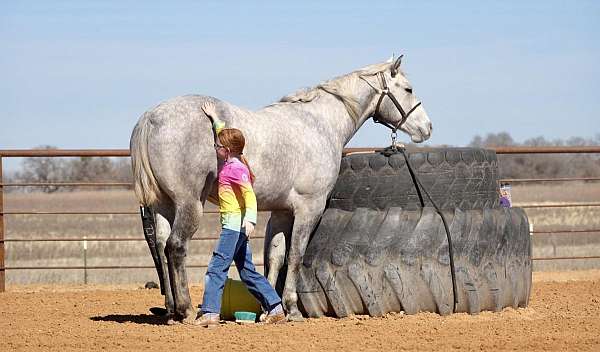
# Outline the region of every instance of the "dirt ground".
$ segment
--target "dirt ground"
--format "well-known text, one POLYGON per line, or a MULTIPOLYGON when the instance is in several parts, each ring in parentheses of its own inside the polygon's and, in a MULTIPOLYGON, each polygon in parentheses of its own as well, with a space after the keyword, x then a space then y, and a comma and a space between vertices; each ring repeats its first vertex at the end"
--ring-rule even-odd
MULTIPOLYGON (((508 308, 499 313, 486 312, 475 316, 457 314, 445 317, 430 313, 423 313, 415 315, 391 314, 378 318, 355 316, 343 319, 310 319, 303 323, 289 323, 277 326, 223 324, 218 328, 210 330, 182 325, 164 326, 162 319, 149 314, 148 307, 161 305, 162 299, 158 290, 149 290, 128 286, 15 286, 0 295, 0 351, 33 350, 67 351, 72 350, 168 350, 173 349, 207 351, 304 351, 317 350, 340 351, 368 350, 379 351, 402 350, 437 351, 458 350, 518 350, 571 351, 575 350, 600 351, 600 270, 579 272, 535 273, 530 307, 516 310, 508 308)), ((201 300, 201 288, 192 287, 193 302, 201 300)))

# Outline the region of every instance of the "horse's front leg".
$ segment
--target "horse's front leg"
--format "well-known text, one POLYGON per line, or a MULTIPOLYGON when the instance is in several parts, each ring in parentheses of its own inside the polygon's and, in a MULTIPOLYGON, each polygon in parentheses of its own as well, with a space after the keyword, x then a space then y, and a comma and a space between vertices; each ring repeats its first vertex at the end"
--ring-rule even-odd
POLYGON ((325 206, 325 199, 318 200, 305 203, 295 208, 295 215, 291 239, 291 243, 288 255, 288 264, 287 273, 283 295, 283 301, 288 314, 288 319, 292 321, 302 321, 303 319, 297 305, 298 297, 296 289, 297 277, 302 259, 306 249, 310 235, 321 216, 325 206))

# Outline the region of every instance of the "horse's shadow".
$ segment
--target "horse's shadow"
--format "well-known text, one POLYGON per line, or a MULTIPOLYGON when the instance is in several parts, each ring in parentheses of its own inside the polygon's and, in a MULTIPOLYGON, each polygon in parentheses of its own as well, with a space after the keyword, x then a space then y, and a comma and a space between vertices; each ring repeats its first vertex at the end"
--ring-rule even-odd
POLYGON ((90 320, 95 321, 113 322, 122 323, 134 323, 138 324, 159 325, 165 325, 166 322, 164 317, 158 316, 151 314, 137 314, 139 315, 131 314, 111 314, 103 316, 98 316, 90 317, 90 320))

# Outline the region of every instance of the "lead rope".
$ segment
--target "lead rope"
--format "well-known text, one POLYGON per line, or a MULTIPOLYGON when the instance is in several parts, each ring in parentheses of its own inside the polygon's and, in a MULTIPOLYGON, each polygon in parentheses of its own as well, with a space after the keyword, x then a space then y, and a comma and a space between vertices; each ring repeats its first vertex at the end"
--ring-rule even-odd
MULTIPOLYGON (((456 313, 456 307, 458 303, 457 287, 455 274, 454 257, 452 241, 450 233, 445 216, 443 214, 426 189, 416 175, 403 146, 399 147, 395 144, 396 139, 395 132, 392 132, 392 145, 389 149, 394 153, 401 153, 405 160, 414 185, 422 207, 425 207, 424 201, 421 192, 421 188, 441 218, 443 223, 447 238, 452 283, 453 287, 453 308, 452 313, 456 313)), ((384 149, 383 154, 389 156, 385 151, 384 149)))
MULTIPOLYGON (((406 113, 393 94, 389 90, 383 72, 379 72, 379 76, 383 89, 378 88, 372 85, 368 80, 361 76, 358 77, 364 81, 380 95, 376 105, 375 112, 373 118, 375 122, 384 125, 392 130, 391 137, 392 143, 390 149, 391 153, 402 153, 408 167, 413 183, 415 187, 422 207, 424 207, 424 201, 420 189, 421 187, 437 212, 441 217, 447 237, 452 284, 453 286, 453 314, 456 310, 458 302, 457 287, 456 282, 454 260, 452 240, 448 226, 445 217, 426 189, 417 177, 405 152, 405 148, 401 145, 400 149, 396 143, 397 135, 397 131, 406 121, 411 113, 415 111, 421 104, 420 102, 414 106, 406 113), (379 107, 385 96, 389 97, 402 116, 401 121, 395 126, 388 123, 377 118, 379 107)), ((385 149, 382 153, 386 154, 385 149)))

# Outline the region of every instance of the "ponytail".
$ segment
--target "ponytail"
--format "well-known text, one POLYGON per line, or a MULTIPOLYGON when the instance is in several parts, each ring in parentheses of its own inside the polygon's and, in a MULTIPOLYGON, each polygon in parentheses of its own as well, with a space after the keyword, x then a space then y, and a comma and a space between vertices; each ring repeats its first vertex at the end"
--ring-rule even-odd
POLYGON ((251 184, 254 184, 255 178, 255 176, 251 169, 249 164, 246 158, 242 155, 240 155, 240 159, 242 162, 247 168, 249 172, 251 184))
POLYGON ((246 158, 242 155, 245 145, 245 139, 242 132, 238 129, 234 128, 225 128, 220 130, 218 134, 218 138, 222 145, 228 148, 232 153, 239 154, 240 160, 247 168, 249 172, 250 178, 250 182, 254 185, 255 176, 251 169, 249 164, 246 158))

